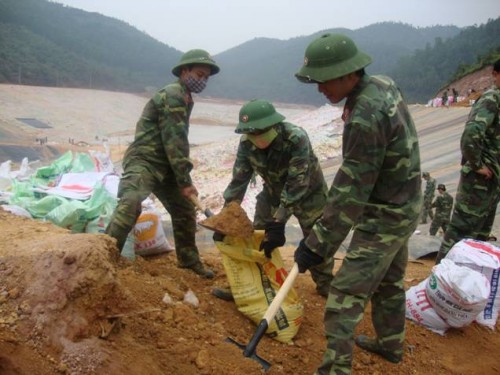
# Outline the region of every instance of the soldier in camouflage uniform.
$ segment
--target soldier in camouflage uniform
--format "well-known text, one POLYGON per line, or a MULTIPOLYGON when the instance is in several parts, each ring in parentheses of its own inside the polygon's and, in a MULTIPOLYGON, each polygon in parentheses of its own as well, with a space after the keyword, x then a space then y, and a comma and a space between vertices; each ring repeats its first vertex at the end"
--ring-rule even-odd
POLYGON ((172 73, 180 79, 164 87, 147 103, 136 126, 135 138, 126 151, 122 164, 124 171, 119 185, 118 196, 118 205, 106 230, 107 234, 117 239, 117 248, 122 249, 127 238, 141 212, 141 202, 153 192, 171 215, 178 266, 182 268, 188 268, 204 277, 211 278, 215 275, 201 263, 197 247, 195 243, 196 221, 195 209, 189 198, 193 195, 198 196, 198 191, 192 183, 190 175, 193 165, 189 158, 189 145, 188 136, 190 115, 194 104, 191 93, 200 93, 205 87, 209 77, 219 72, 219 68, 205 50, 195 49, 185 53, 178 64, 172 69, 172 73))
MULTIPOLYGON (((272 104, 264 100, 253 100, 242 106, 239 115, 239 122, 235 131, 242 134, 233 169, 233 178, 223 193, 226 204, 233 201, 242 201, 254 172, 260 176, 264 182, 262 191, 258 194, 253 225, 255 229, 265 229, 265 236, 260 247, 270 259, 272 250, 285 244, 285 224, 293 214, 298 220, 304 236, 308 235, 316 219, 320 217, 325 204, 328 189, 318 160, 313 150, 306 131, 300 127, 284 121, 285 117, 276 111, 272 104)), ((311 269, 311 275, 316 284, 318 293, 326 297, 332 277, 333 259, 327 259, 324 263, 311 269)), ((215 290, 216 295, 221 294, 215 290)))
POLYGON ((439 184, 437 189, 439 194, 438 196, 431 205, 431 208, 435 208, 435 212, 433 218, 430 228, 430 235, 435 236, 439 228, 442 228, 444 234, 449 223, 452 209, 453 205, 453 198, 450 194, 446 192, 446 186, 443 184, 439 184))
POLYGON ((327 346, 322 363, 315 374, 351 374, 353 343, 366 350, 377 354, 394 363, 402 361, 405 332, 405 301, 404 278, 408 257, 408 241, 417 226, 422 203, 420 159, 417 133, 408 108, 396 84, 388 77, 367 75, 364 69, 371 61, 371 57, 360 51, 351 39, 341 34, 326 34, 310 43, 305 52, 304 64, 296 76, 302 82, 318 84, 318 88, 332 104, 346 99, 342 117, 345 122, 343 136, 343 162, 333 181, 322 217, 314 225, 310 235, 301 241, 295 253, 295 259, 301 272, 333 256, 350 231, 354 231, 344 259, 331 284, 324 318, 327 346), (372 321, 377 335, 374 339, 360 334, 354 341, 354 331, 363 316, 366 305, 372 301, 372 321))
POLYGON ((436 180, 430 176, 430 172, 422 172, 422 178, 426 180, 426 187, 424 192, 423 203, 423 207, 421 215, 421 224, 427 224, 427 217, 433 219, 433 215, 431 207, 434 198, 436 186, 436 180))
POLYGON ((494 221, 498 204, 500 200, 500 122, 499 118, 500 106, 500 59, 494 64, 492 73, 495 87, 485 92, 476 102, 471 110, 461 138, 462 165, 454 210, 450 223, 446 231, 436 259, 436 265, 445 256, 455 243, 465 238, 471 238, 484 241, 488 240, 494 221))

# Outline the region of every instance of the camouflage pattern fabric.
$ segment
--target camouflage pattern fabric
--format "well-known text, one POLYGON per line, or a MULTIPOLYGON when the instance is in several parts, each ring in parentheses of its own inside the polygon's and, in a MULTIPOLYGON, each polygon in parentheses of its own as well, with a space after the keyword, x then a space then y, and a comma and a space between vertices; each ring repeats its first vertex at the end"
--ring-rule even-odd
POLYGON ((445 190, 442 194, 438 195, 432 204, 430 208, 435 208, 435 212, 433 218, 430 228, 430 235, 434 236, 437 232, 439 228, 442 228, 443 232, 445 232, 449 223, 452 209, 453 207, 453 197, 448 193, 445 190))
POLYGON ((136 126, 135 139, 126 151, 123 162, 124 171, 130 165, 139 162, 147 165, 151 173, 160 181, 166 178, 174 178, 179 186, 183 187, 192 184, 190 173, 193 167, 192 163, 189 157, 189 143, 188 139, 189 127, 189 119, 193 106, 193 101, 184 84, 179 81, 163 88, 147 103, 136 126))
MULTIPOLYGON (((307 199, 302 201, 291 210, 294 216, 298 219, 304 238, 308 236, 312 228, 314 223, 321 215, 326 202, 327 190, 325 183, 324 189, 319 189, 308 195, 307 199)), ((272 200, 268 195, 267 190, 264 190, 257 195, 254 222, 255 229, 265 229, 265 224, 272 220, 277 209, 271 205, 272 200)), ((326 258, 324 262, 310 269, 311 276, 316 285, 317 291, 324 295, 328 294, 329 287, 333 277, 334 258, 326 258)))
POLYGON ((141 202, 153 192, 171 215, 178 263, 180 267, 190 267, 199 261, 198 249, 195 244, 196 216, 194 206, 180 194, 180 188, 191 184, 190 172, 193 166, 189 158, 189 144, 188 140, 189 118, 193 105, 191 97, 182 83, 176 82, 161 89, 146 105, 136 127, 135 138, 126 151, 122 164, 124 171, 119 185, 118 196, 118 205, 106 230, 107 234, 117 239, 119 250, 123 247, 127 236, 132 229, 141 212, 141 202))
MULTIPOLYGON (((253 224, 256 229, 265 229, 266 223, 272 222, 277 212, 280 207, 286 209, 285 222, 293 215, 298 219, 304 236, 308 235, 316 219, 320 217, 326 201, 327 187, 319 162, 313 150, 307 134, 304 129, 287 122, 275 125, 278 135, 269 147, 265 149, 259 149, 243 135, 240 141, 233 169, 232 179, 223 194, 226 203, 236 200, 242 201, 254 172, 264 180, 263 190, 257 195, 256 210, 253 224)), ((333 259, 327 259, 325 263, 315 268, 312 272, 312 276, 318 287, 327 288, 332 278, 333 259)))
POLYGON ((423 207, 421 217, 421 223, 427 223, 427 217, 433 219, 433 215, 431 207, 435 192, 436 186, 436 180, 430 176, 427 180, 423 200, 423 207))
POLYGON ((333 279, 326 307, 325 325, 328 342, 322 365, 317 371, 321 374, 350 374, 354 328, 363 316, 364 307, 370 299, 373 303, 373 323, 379 339, 388 349, 396 352, 402 349, 404 333, 405 294, 402 283, 408 255, 407 241, 417 226, 422 204, 420 159, 417 133, 408 108, 394 82, 388 77, 364 75, 348 97, 344 109, 343 162, 333 181, 322 218, 317 221, 306 241, 307 247, 324 258, 333 256, 350 231, 354 230, 353 237, 340 270, 333 279))
POLYGON ((450 223, 446 231, 436 259, 437 263, 445 256, 455 243, 464 238, 471 238, 486 241, 490 234, 494 221, 496 210, 500 200, 500 122, 499 118, 500 106, 500 88, 486 91, 472 107, 461 138, 462 165, 459 183, 457 190, 455 205, 450 223), (484 176, 476 173, 483 166, 487 166, 493 173, 493 177, 487 180, 484 176))
POLYGON ((317 374, 351 374, 353 344, 353 332, 363 316, 366 305, 371 300, 372 320, 380 345, 386 350, 402 356, 405 333, 405 304, 406 296, 404 288, 404 278, 408 257, 408 239, 411 234, 407 234, 401 237, 380 235, 361 231, 355 231, 342 266, 335 275, 325 309, 325 329, 327 340, 327 348, 323 357, 323 361, 318 370, 317 374))

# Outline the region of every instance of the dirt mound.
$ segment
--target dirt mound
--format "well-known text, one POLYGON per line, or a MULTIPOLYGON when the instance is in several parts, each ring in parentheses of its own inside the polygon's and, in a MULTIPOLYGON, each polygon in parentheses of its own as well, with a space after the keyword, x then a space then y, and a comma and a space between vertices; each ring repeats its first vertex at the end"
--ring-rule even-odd
POLYGON ((209 217, 201 222, 205 227, 229 236, 246 238, 251 237, 254 231, 252 223, 246 214, 246 213, 237 202, 231 202, 222 209, 220 213, 209 217))
MULTIPOLYGON (((19 217, 0 210, 0 230, 3 234, 0 246, 0 373, 9 375, 98 374, 261 374, 261 367, 256 361, 244 357, 240 348, 225 341, 228 336, 245 345, 255 332, 255 325, 237 311, 233 303, 219 300, 211 295, 212 286, 228 285, 216 247, 203 250, 203 259, 218 273, 214 281, 206 280, 189 271, 177 268, 175 256, 171 254, 148 258, 138 258, 133 263, 116 256, 115 241, 104 235, 74 234, 53 225, 19 217), (198 308, 182 301, 190 289, 200 302, 198 308), (164 302, 167 292, 172 302, 168 304, 164 302)), ((463 329, 450 331, 442 337, 408 321, 405 359, 401 364, 395 365, 355 348, 354 374, 491 374, 500 372, 496 357, 500 342, 498 326, 495 332, 474 324, 463 329)), ((304 320, 293 344, 286 345, 264 336, 256 352, 272 364, 269 374, 312 374, 320 362, 325 346, 322 323, 325 300, 316 294, 314 285, 309 275, 299 275, 295 287, 304 305, 304 320)), ((409 264, 406 286, 415 285, 428 275, 433 262, 424 260, 409 264)), ((359 332, 372 333, 369 310, 359 327, 359 332)), ((282 255, 289 269, 293 261, 293 248, 283 248, 282 255)))

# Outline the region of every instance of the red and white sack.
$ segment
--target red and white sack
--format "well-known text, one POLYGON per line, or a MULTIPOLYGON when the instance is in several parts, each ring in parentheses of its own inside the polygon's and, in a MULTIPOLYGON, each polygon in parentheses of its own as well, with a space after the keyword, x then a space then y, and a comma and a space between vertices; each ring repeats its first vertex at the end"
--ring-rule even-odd
POLYGON ((457 265, 452 261, 448 259, 443 259, 440 264, 433 267, 426 286, 426 293, 432 305, 438 314, 452 327, 462 327, 471 324, 485 308, 490 292, 490 284, 487 278, 481 273, 466 267, 457 265))
POLYGON ((406 318, 410 319, 418 324, 423 326, 436 333, 443 335, 450 326, 438 315, 431 304, 426 292, 426 286, 429 278, 427 278, 415 286, 409 288, 406 292, 406 318))
POLYGON ((499 313, 500 305, 500 292, 499 288, 500 270, 500 248, 488 242, 467 239, 459 242, 452 247, 445 258, 451 260, 456 264, 470 268, 483 274, 489 280, 491 289, 490 294, 485 309, 478 316, 476 320, 477 322, 494 330, 499 313))

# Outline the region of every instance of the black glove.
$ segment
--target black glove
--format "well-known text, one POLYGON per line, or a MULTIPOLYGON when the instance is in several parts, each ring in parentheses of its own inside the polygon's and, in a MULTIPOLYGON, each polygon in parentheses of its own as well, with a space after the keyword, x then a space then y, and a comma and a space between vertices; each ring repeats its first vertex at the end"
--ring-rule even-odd
POLYGON ((225 237, 222 233, 218 232, 214 232, 213 237, 214 242, 222 242, 224 241, 224 237, 225 237))
POLYGON ((303 273, 310 268, 323 263, 324 259, 319 255, 311 251, 306 245, 304 240, 301 240, 298 247, 295 251, 294 255, 294 259, 298 266, 299 272, 303 273))
POLYGON ((270 259, 272 251, 276 248, 284 245, 286 241, 285 234, 285 223, 274 222, 266 225, 264 238, 261 243, 259 249, 260 251, 264 250, 265 256, 270 259))

